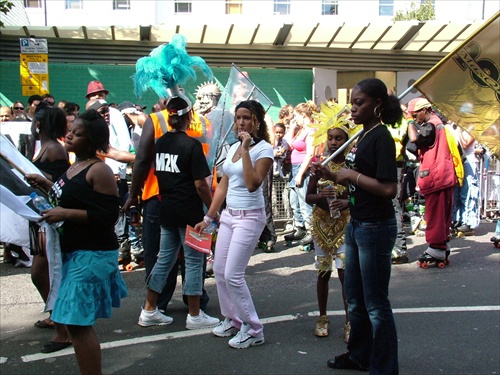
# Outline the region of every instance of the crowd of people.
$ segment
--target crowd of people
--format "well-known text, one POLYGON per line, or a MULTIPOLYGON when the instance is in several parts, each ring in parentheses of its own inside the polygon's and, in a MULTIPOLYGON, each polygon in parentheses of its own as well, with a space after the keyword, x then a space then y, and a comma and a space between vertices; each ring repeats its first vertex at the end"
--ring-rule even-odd
MULTIPOLYGON (((50 224, 64 221, 61 242, 64 271, 57 301, 49 317, 34 324, 39 328, 55 328, 53 337, 41 350, 46 354, 73 345, 81 372, 99 374, 101 365, 99 343, 93 327, 96 318, 107 318, 128 292, 116 265, 133 260, 145 260, 145 297, 137 323, 144 327, 173 323, 167 312, 181 266, 187 329, 212 328, 214 336, 230 338, 227 345, 240 349, 265 344, 264 330, 245 279, 245 271, 256 246, 272 253, 277 239, 270 206, 279 205, 291 214, 289 231, 284 241, 300 243, 303 250, 316 252, 318 318, 313 334, 321 338, 329 335, 327 309, 330 279, 335 265, 341 286, 345 317, 344 338, 349 351, 327 361, 331 368, 367 370, 373 373, 398 374, 397 335, 388 292, 392 264, 409 261, 403 222, 410 218, 406 208, 411 201, 425 202, 426 241, 428 245, 419 262, 445 262, 450 254, 450 236, 456 231, 470 233, 479 225, 478 157, 485 151, 466 131, 448 121, 424 98, 413 99, 405 107, 379 79, 364 79, 353 88, 349 106, 339 106, 332 98, 328 126, 320 140, 320 109, 311 101, 283 107, 275 124, 257 100, 243 100, 236 103, 231 114, 216 107, 222 91, 214 82, 198 90, 194 106, 182 91, 172 91, 169 98, 160 98, 149 115, 132 102, 109 103, 105 100, 109 92, 99 80, 88 83, 85 108, 63 100, 57 103, 51 94, 30 96, 26 107, 19 101, 0 109, 0 121, 30 121, 32 134, 19 140, 19 149, 44 175, 26 175, 27 182, 48 191, 54 209, 41 211, 41 220, 50 224), (209 299, 204 287, 208 256, 184 243, 188 226, 201 233, 215 222, 219 226, 213 265, 222 320, 204 313, 209 299), (221 117, 233 123, 234 141, 213 150, 208 139, 221 117), (142 231, 131 219, 130 212, 142 213, 142 231), (356 141, 344 149, 357 125, 362 129, 356 141), (275 187, 272 181, 288 181, 275 187)), ((43 226, 32 223, 31 255, 12 244, 4 244, 4 261, 20 261, 32 266, 32 280, 45 302, 50 285, 43 226)))

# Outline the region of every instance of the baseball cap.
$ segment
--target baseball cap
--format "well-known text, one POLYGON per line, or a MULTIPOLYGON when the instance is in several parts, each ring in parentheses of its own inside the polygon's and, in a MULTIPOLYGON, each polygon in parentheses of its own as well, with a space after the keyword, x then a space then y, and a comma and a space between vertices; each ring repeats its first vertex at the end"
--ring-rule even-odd
POLYGON ((86 109, 88 110, 92 109, 97 111, 100 108, 104 106, 106 106, 109 104, 103 99, 99 99, 97 100, 86 109))
POLYGON ((411 100, 408 105, 408 111, 411 115, 415 112, 422 110, 422 109, 431 107, 431 104, 427 99, 423 98, 417 98, 411 100))
POLYGON ((118 107, 118 110, 123 114, 139 114, 141 113, 137 110, 136 105, 129 101, 125 101, 121 103, 120 103, 118 107))

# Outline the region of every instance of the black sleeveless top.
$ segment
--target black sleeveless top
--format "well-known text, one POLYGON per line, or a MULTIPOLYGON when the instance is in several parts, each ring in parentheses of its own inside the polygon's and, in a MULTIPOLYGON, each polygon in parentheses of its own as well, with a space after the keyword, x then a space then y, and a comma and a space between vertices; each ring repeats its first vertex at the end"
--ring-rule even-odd
POLYGON ((66 173, 56 180, 50 192, 51 203, 65 208, 87 210, 88 220, 87 224, 66 220, 62 226, 62 234, 60 234, 61 252, 70 252, 78 250, 114 250, 118 249, 118 241, 114 230, 114 226, 118 218, 119 212, 119 200, 118 196, 106 195, 93 190, 86 180, 86 176, 92 164, 88 166, 70 179, 69 180, 66 173))
POLYGON ((40 161, 40 160, 47 149, 45 149, 41 155, 37 157, 38 158, 32 162, 39 170, 44 172, 50 176, 53 182, 64 173, 66 172, 70 165, 69 161, 66 159, 57 160, 52 162, 44 162, 40 161))

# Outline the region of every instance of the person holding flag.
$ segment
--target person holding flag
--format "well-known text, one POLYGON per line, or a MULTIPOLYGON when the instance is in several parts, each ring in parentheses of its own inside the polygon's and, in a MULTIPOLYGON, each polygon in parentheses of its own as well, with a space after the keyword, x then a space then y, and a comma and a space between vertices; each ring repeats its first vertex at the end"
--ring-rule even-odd
POLYGON ((449 241, 454 191, 458 181, 452 156, 448 142, 445 128, 441 120, 433 110, 429 101, 423 98, 417 98, 409 101, 408 110, 413 119, 408 119, 408 132, 409 140, 417 146, 420 164, 417 183, 420 193, 425 196, 426 212, 425 219, 427 223, 425 234, 428 247, 419 259, 420 264, 436 263, 441 264, 446 263, 450 252, 449 241))
POLYGON ((397 172, 395 142, 385 124, 396 124, 402 117, 402 110, 398 99, 393 95, 389 95, 386 85, 380 79, 370 78, 361 81, 353 88, 351 98, 351 116, 353 123, 364 126, 360 136, 346 156, 345 162, 346 166, 333 173, 325 164, 313 163, 311 172, 319 177, 331 180, 336 183, 346 185, 349 192, 348 200, 351 217, 345 232, 345 290, 351 327, 347 352, 327 361, 327 366, 336 369, 354 369, 364 371, 368 370, 373 374, 398 374, 398 341, 394 317, 388 296, 391 271, 391 254, 396 240, 397 224, 392 200, 397 194, 397 172))
POLYGON ((75 163, 62 175, 53 182, 37 174, 26 174, 25 179, 34 187, 49 191, 49 200, 54 203, 54 209, 40 211, 42 218, 38 221, 50 224, 62 222, 60 238, 62 257, 62 279, 51 317, 55 323, 65 324, 74 348, 81 374, 101 374, 101 348, 93 326, 97 318, 111 318, 112 307, 119 307, 122 298, 127 297, 127 288, 116 264, 118 255, 118 242, 114 227, 119 211, 119 200, 115 177, 111 169, 97 156, 98 152, 107 152, 109 145, 109 129, 106 122, 96 110, 87 110, 76 119, 65 138, 65 149, 69 152, 74 152, 76 156, 75 163))

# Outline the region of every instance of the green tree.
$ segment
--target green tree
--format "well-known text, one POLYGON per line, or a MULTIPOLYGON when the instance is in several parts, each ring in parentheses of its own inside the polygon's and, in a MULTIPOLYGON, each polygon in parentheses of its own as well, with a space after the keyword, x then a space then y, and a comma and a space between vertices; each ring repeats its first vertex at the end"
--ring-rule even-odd
MULTIPOLYGON (((12 2, 5 0, 0 0, 0 12, 6 15, 11 9, 14 5, 12 2)), ((0 18, 0 27, 4 27, 4 24, 0 18)))
POLYGON ((394 15, 393 21, 411 20, 426 21, 435 19, 435 14, 433 0, 427 0, 423 3, 417 4, 413 2, 411 3, 410 10, 402 11, 397 11, 395 17, 394 15))

